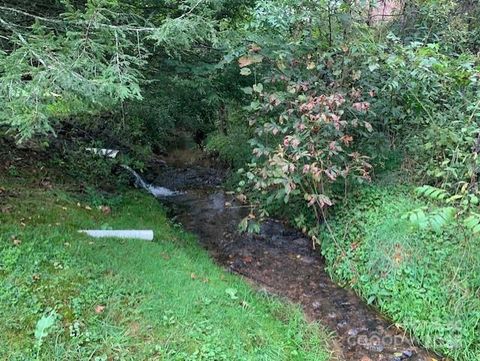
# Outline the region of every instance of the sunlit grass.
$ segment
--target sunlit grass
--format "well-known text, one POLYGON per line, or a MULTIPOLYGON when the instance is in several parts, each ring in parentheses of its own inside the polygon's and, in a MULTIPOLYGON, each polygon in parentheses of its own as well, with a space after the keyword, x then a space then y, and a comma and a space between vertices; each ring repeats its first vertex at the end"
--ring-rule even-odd
POLYGON ((327 334, 315 324, 307 324, 300 310, 264 293, 257 292, 239 278, 226 272, 214 264, 203 249, 197 246, 194 237, 169 222, 161 205, 146 195, 133 191, 115 198, 75 196, 58 189, 45 190, 4 179, 0 183, 3 188, 0 201, 5 213, 0 213, 0 293, 0 359, 11 360, 52 360, 328 360, 327 334), (94 240, 76 232, 85 228, 154 229, 155 242, 111 239, 94 240), (48 316, 55 317, 55 323, 41 340, 34 335, 39 320, 48 316), (102 203, 111 206, 110 214, 97 208, 102 203))

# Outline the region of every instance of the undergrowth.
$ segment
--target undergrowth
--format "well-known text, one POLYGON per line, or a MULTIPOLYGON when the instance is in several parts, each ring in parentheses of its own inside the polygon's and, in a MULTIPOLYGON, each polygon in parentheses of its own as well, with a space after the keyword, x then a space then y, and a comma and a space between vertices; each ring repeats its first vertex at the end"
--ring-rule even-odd
POLYGON ((478 271, 480 267, 480 238, 467 236, 459 224, 453 224, 438 232, 416 227, 404 215, 410 211, 425 205, 425 201, 416 198, 410 188, 397 186, 382 187, 371 186, 338 210, 328 223, 334 233, 325 230, 321 251, 327 260, 329 273, 337 281, 354 289, 370 303, 378 307, 395 322, 412 334, 425 346, 448 356, 455 360, 471 361, 480 359, 480 277, 478 271))

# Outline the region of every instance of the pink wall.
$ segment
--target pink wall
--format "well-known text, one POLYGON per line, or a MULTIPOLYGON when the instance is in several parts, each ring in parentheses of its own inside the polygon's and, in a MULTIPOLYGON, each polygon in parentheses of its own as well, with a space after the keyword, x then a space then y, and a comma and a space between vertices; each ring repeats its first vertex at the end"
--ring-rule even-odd
POLYGON ((389 20, 393 15, 398 14, 401 9, 402 5, 402 0, 378 0, 377 4, 371 7, 369 12, 369 16, 372 22, 376 22, 385 20, 389 20))

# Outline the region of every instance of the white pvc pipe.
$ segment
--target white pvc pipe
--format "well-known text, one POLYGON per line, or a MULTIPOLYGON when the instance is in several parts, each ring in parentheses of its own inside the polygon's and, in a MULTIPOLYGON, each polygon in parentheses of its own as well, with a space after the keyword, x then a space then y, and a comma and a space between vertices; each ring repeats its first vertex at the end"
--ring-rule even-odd
POLYGON ((149 241, 152 241, 154 237, 154 234, 152 230, 80 230, 79 233, 84 233, 92 237, 99 238, 112 238, 133 239, 137 239, 149 241))
POLYGON ((85 150, 93 153, 97 155, 105 156, 111 158, 116 158, 119 152, 119 150, 108 149, 90 148, 85 148, 85 150))

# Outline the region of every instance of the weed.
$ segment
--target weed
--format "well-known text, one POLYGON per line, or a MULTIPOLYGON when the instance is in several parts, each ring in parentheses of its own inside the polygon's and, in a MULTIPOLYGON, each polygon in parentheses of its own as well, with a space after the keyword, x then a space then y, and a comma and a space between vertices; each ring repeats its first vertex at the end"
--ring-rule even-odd
MULTIPOLYGON (((400 186, 385 188, 373 186, 362 192, 349 204, 338 210, 330 223, 335 239, 326 231, 321 250, 328 261, 328 270, 334 279, 353 288, 370 303, 375 305, 396 322, 410 332, 425 346, 458 360, 478 360, 480 356, 480 340, 479 335, 480 309, 478 268, 480 270, 480 256, 478 252, 480 241, 478 237, 464 238, 460 223, 454 223, 446 227, 419 227, 416 222, 411 222, 412 211, 428 207, 428 203, 415 197, 413 190, 400 186)), ((416 211, 414 221, 419 220, 416 211)))

